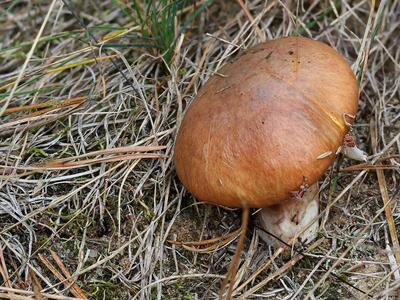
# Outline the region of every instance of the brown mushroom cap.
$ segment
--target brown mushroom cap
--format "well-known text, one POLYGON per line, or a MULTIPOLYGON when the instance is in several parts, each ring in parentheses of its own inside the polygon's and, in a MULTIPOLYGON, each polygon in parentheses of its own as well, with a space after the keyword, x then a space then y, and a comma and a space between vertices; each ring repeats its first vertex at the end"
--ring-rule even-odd
POLYGON ((354 75, 347 62, 333 49, 324 43, 301 37, 287 37, 260 44, 248 50, 233 62, 227 64, 218 71, 219 75, 212 76, 199 92, 195 100, 188 109, 180 127, 175 147, 174 157, 177 173, 185 187, 200 200, 230 207, 264 207, 277 204, 289 198, 292 191, 298 190, 305 176, 310 185, 317 181, 331 164, 347 130, 343 117, 344 113, 355 114, 357 109, 358 89, 354 75), (322 154, 329 151, 333 154, 321 159, 316 159, 322 154))

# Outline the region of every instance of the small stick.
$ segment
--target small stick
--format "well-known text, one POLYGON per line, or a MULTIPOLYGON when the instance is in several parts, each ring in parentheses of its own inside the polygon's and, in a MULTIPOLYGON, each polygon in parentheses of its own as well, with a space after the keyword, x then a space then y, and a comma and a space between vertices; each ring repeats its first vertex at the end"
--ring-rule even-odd
POLYGON ((88 299, 82 290, 75 281, 72 277, 72 276, 61 260, 60 258, 55 251, 51 250, 50 249, 51 255, 58 266, 61 270, 64 275, 67 279, 68 283, 70 283, 73 290, 75 290, 76 294, 74 293, 72 293, 76 296, 81 298, 82 299, 86 300, 88 299))
POLYGON ((36 276, 33 270, 31 269, 29 269, 29 275, 31 279, 33 287, 34 294, 35 300, 41 300, 43 299, 41 293, 42 288, 40 282, 36 276))
POLYGON ((0 274, 2 275, 3 279, 3 284, 7 287, 11 287, 10 282, 9 276, 7 271, 7 267, 6 266, 5 261, 1 244, 0 245, 0 274))
MULTIPOLYGON (((68 281, 52 264, 46 257, 41 254, 38 254, 39 259, 55 276, 62 282, 63 282, 66 287, 67 287, 67 284, 65 283, 66 279, 68 281)), ((72 286, 70 290, 73 295, 81 299, 82 298, 81 296, 72 286)), ((82 299, 86 299, 88 298, 84 298, 82 299)))
POLYGON ((376 165, 365 163, 361 163, 363 164, 358 164, 354 165, 344 168, 340 169, 340 172, 347 172, 363 170, 376 170, 395 169, 400 169, 400 167, 395 165, 376 164, 376 165))
POLYGON ((52 264, 46 257, 41 254, 38 254, 38 257, 41 262, 57 277, 60 281, 64 281, 65 279, 63 275, 58 271, 56 269, 52 264))
POLYGON ((213 251, 228 244, 237 238, 237 236, 233 236, 233 237, 226 239, 221 240, 221 241, 214 244, 205 248, 197 248, 185 245, 184 243, 182 246, 183 248, 187 250, 200 253, 204 253, 208 252, 213 251))
POLYGON ((222 240, 226 240, 230 238, 232 236, 236 236, 241 230, 240 228, 228 234, 221 237, 218 237, 206 240, 195 241, 189 242, 172 240, 168 240, 166 241, 172 244, 179 245, 183 246, 184 245, 190 246, 189 245, 193 246, 197 246, 206 245, 218 242, 222 240))

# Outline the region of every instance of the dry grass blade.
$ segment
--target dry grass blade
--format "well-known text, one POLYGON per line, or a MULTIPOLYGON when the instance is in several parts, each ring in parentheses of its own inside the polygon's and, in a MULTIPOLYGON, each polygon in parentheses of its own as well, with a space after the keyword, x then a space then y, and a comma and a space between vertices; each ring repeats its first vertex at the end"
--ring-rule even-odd
POLYGON ((116 57, 116 55, 107 55, 109 56, 105 56, 87 60, 74 63, 57 68, 51 69, 46 72, 49 74, 62 71, 73 68, 79 66, 87 64, 92 63, 99 61, 116 57))
POLYGON ((23 115, 15 119, 15 121, 27 121, 25 120, 33 119, 38 116, 42 116, 55 111, 62 108, 72 107, 74 108, 78 107, 85 102, 85 98, 81 99, 80 100, 78 96, 78 99, 71 99, 71 101, 68 100, 52 107, 41 109, 35 112, 32 112, 26 115, 23 115))
MULTIPOLYGON (((66 278, 70 278, 72 277, 70 273, 63 263, 59 256, 58 256, 56 252, 50 249, 51 256, 52 256, 57 265, 61 270, 63 274, 66 278)), ((82 290, 78 285, 76 282, 71 279, 68 279, 67 282, 71 285, 71 289, 76 293, 72 293, 76 296, 80 298, 85 300, 88 299, 82 290)))
POLYGON ((6 286, 7 287, 11 287, 8 271, 6 265, 6 264, 3 253, 2 245, 0 243, 0 274, 2 275, 3 281, 2 285, 6 286))
POLYGON ((387 274, 380 279, 375 285, 368 290, 368 294, 370 294, 374 291, 381 286, 382 282, 383 283, 391 277, 394 273, 400 269, 399 265, 397 268, 392 270, 387 274))
POLYGON ((0 110, 0 117, 3 115, 15 93, 19 83, 22 79, 24 74, 25 69, 26 69, 29 62, 32 57, 39 40, 43 32, 51 13, 52 12, 57 1, 53 0, 49 8, 45 18, 43 22, 28 54, 16 80, 10 94, 6 99, 5 103, 4 104, 0 110))
MULTIPOLYGON (((72 294, 80 299, 87 299, 83 292, 76 283, 75 284, 72 277, 71 279, 71 275, 65 276, 58 271, 49 260, 48 258, 41 254, 38 254, 38 257, 41 262, 51 271, 53 275, 57 277, 58 280, 63 283, 67 287, 65 288, 70 288, 70 290, 72 294)), ((62 267, 60 269, 63 271, 62 267)))
POLYGON ((71 160, 75 160, 87 157, 100 155, 111 154, 119 154, 129 152, 141 152, 154 151, 163 150, 167 148, 167 146, 139 146, 131 145, 133 146, 128 146, 113 148, 95 151, 89 152, 78 156, 70 157, 62 159, 58 159, 57 161, 53 161, 53 163, 57 163, 66 162, 71 160))
MULTIPOLYGON (((263 287, 267 284, 272 280, 278 277, 295 265, 298 262, 305 257, 304 254, 299 254, 295 256, 281 267, 275 271, 270 275, 244 293, 238 298, 240 299, 246 299, 255 292, 263 287)), ((319 246, 324 240, 324 238, 322 238, 314 242, 309 246, 307 247, 306 252, 309 252, 313 250, 319 246)))
POLYGON ((40 282, 32 269, 30 269, 29 274, 32 282, 34 294, 35 300, 42 300, 43 298, 41 294, 42 287, 41 286, 40 282))
POLYGON ((79 96, 81 97, 76 97, 60 101, 54 100, 36 104, 26 105, 15 107, 10 107, 5 110, 4 115, 23 111, 50 108, 55 109, 53 108, 58 108, 72 105, 76 105, 80 104, 87 99, 86 98, 85 96, 79 96))
POLYGON ((285 247, 281 247, 277 249, 273 255, 273 256, 269 257, 271 258, 259 268, 244 282, 238 287, 237 287, 235 291, 239 292, 240 291, 244 288, 258 276, 263 272, 269 268, 274 260, 282 254, 287 247, 286 245, 285 247))
POLYGON ((383 164, 375 164, 364 163, 360 164, 354 165, 340 169, 340 172, 348 172, 364 170, 391 170, 400 169, 400 166, 395 165, 383 164))
MULTIPOLYGON (((236 0, 239 4, 240 6, 243 10, 245 14, 251 23, 253 24, 255 21, 254 17, 252 16, 243 0, 236 0)), ((266 37, 264 32, 260 30, 260 29, 256 23, 255 25, 255 29, 259 38, 261 42, 265 42, 266 41, 266 37)))
MULTIPOLYGON (((23 290, 17 289, 12 288, 0 287, 0 299, 6 299, 15 300, 19 299, 24 300, 33 300, 32 296, 34 296, 34 292, 30 291, 23 290), (10 294, 2 293, 3 292, 10 292, 10 294)), ((63 300, 80 300, 80 298, 57 295, 46 293, 44 293, 40 294, 48 299, 63 300)))
POLYGON ((56 169, 64 169, 75 168, 94 164, 103 163, 108 163, 112 162, 125 161, 137 159, 156 158, 168 158, 168 155, 160 154, 146 153, 144 154, 138 154, 118 155, 110 157, 98 158, 94 159, 90 159, 75 161, 55 161, 31 166, 31 168, 43 170, 56 169))
POLYGON ((47 257, 41 254, 38 254, 38 257, 41 262, 47 267, 49 271, 61 281, 65 281, 65 277, 56 269, 47 257))
POLYGON ((78 192, 87 187, 94 182, 98 180, 102 177, 112 172, 112 171, 121 167, 124 162, 123 162, 111 167, 106 171, 102 174, 96 177, 75 190, 73 190, 67 194, 60 197, 54 201, 53 201, 48 205, 44 207, 41 207, 24 216, 24 218, 23 218, 17 222, 9 226, 4 228, 0 231, 0 235, 5 233, 12 229, 17 227, 25 222, 31 218, 35 217, 37 215, 42 213, 47 210, 52 208, 58 205, 73 195, 76 195, 78 192))
POLYGON ((230 239, 225 239, 210 246, 202 248, 196 248, 192 246, 184 245, 181 247, 189 251, 197 253, 208 253, 219 250, 221 248, 226 246, 235 240, 237 237, 230 239))
MULTIPOLYGON (((324 283, 327 278, 333 271, 342 261, 343 258, 352 250, 354 246, 352 245, 348 247, 347 247, 340 256, 324 274, 308 293, 305 298, 305 299, 309 299, 313 297, 314 292, 324 283)), ((370 227, 376 220, 379 216, 386 208, 386 207, 390 205, 390 201, 387 203, 380 209, 378 211, 373 217, 372 219, 368 221, 367 225, 363 228, 359 234, 359 236, 353 239, 352 243, 356 243, 362 239, 364 235, 370 227)), ((359 175, 367 171, 363 170, 359 175)))
MULTIPOLYGON (((368 127, 373 114, 377 123, 378 153, 371 155, 368 163, 360 164, 344 159, 338 174, 336 188, 329 191, 330 174, 321 181, 321 214, 326 220, 320 230, 326 241, 317 250, 306 254, 293 268, 283 256, 292 249, 287 246, 271 250, 259 240, 257 232, 246 242, 244 259, 233 285, 236 297, 246 293, 265 280, 271 280, 248 296, 282 299, 314 297, 320 299, 330 298, 361 299, 366 290, 383 299, 393 296, 399 274, 393 249, 384 248, 396 233, 385 216, 380 199, 390 202, 383 207, 392 212, 394 226, 398 226, 400 206, 390 204, 398 199, 400 144, 398 122, 400 118, 399 90, 400 86, 398 34, 400 27, 400 1, 358 1, 264 1, 260 0, 212 1, 148 1, 150 5, 147 9, 141 1, 82 1, 15 1, 5 2, 0 11, 1 32, 0 69, 0 235, 2 242, 0 257, 0 299, 33 299, 35 294, 30 267, 40 282, 42 299, 82 299, 82 295, 61 296, 65 285, 69 293, 77 289, 72 284, 79 278, 79 286, 87 298, 124 299, 161 299, 166 297, 177 299, 217 298, 221 281, 228 267, 240 228, 238 210, 205 205, 193 199, 183 188, 174 171, 172 155, 176 134, 183 116, 200 89, 212 75, 229 80, 220 68, 260 41, 293 35, 304 35, 331 45, 351 64, 360 82, 360 104, 353 128, 360 149, 372 153, 370 141, 375 142, 368 127), (51 272, 37 255, 51 245, 60 260, 58 265, 50 256, 51 272), (165 51, 170 51, 172 59, 168 65, 164 60, 165 51), (381 170, 385 180, 375 178, 376 170, 381 170), (342 275, 347 277, 347 284, 339 279, 342 275)), ((293 247, 293 264, 298 257, 293 247)))
MULTIPOLYGON (((397 262, 397 266, 400 266, 400 246, 398 238, 398 234, 396 226, 394 220, 393 216, 392 207, 389 203, 390 200, 387 188, 386 180, 382 169, 377 169, 376 172, 378 180, 379 187, 381 195, 385 209, 385 214, 393 247, 393 251, 397 262)), ((377 152, 378 148, 378 138, 376 128, 376 123, 372 118, 370 125, 371 139, 372 147, 375 153, 377 152)))
POLYGON ((189 246, 200 246, 217 243, 221 242, 222 240, 226 240, 231 238, 233 237, 237 237, 240 233, 241 229, 240 228, 236 230, 235 231, 222 236, 210 239, 198 241, 182 241, 168 240, 169 243, 182 246, 184 245, 189 246))
MULTIPOLYGON (((347 191, 351 189, 351 187, 363 177, 367 171, 363 170, 348 184, 338 196, 329 203, 325 210, 321 212, 315 219, 310 221, 310 222, 302 231, 306 230, 309 226, 323 215, 327 209, 329 209, 338 201, 342 198, 347 191)), ((239 286, 237 290, 241 290, 262 272, 268 268, 271 264, 273 260, 277 258, 288 246, 278 248, 270 259, 248 278, 245 283, 239 286)), ((341 259, 345 257, 352 248, 348 247, 334 264, 324 275, 313 289, 307 296, 308 298, 316 288, 329 276, 336 265, 340 263, 341 259)), ((372 161, 374 163, 380 159, 380 156, 384 154, 400 137, 400 133, 398 133, 372 161)), ((371 225, 374 220, 379 216, 379 211, 368 223, 361 232, 365 232, 371 225)), ((297 239, 297 235, 292 239, 291 243, 297 239)), ((299 235, 303 232, 299 232, 298 235, 299 235)))
POLYGON ((0 299, 4 299, 17 300, 31 300, 36 299, 29 296, 25 296, 13 294, 1 293, 0 291, 0 299))
MULTIPOLYGON (((376 0, 371 0, 370 5, 369 15, 361 45, 356 62, 355 61, 355 66, 359 68, 356 69, 358 81, 361 83, 363 82, 365 74, 367 70, 369 55, 372 39, 374 20, 376 21, 377 17, 374 12, 375 12, 376 0)), ((380 11, 382 7, 384 7, 387 1, 381 1, 379 5, 378 11, 380 11)))
MULTIPOLYGON (((25 132, 36 128, 40 128, 44 126, 52 123, 58 120, 61 120, 73 113, 75 108, 79 106, 79 104, 66 108, 70 108, 65 112, 61 113, 47 116, 44 112, 43 117, 39 117, 43 115, 39 112, 39 114, 33 113, 29 116, 25 117, 21 117, 21 119, 16 120, 7 124, 1 125, 1 126, 5 127, 9 125, 18 125, 23 122, 36 121, 29 124, 25 126, 22 126, 19 128, 21 132, 25 132), (37 121, 37 119, 45 119, 42 121, 37 121)), ((15 129, 1 129, 0 134, 0 138, 4 137, 8 137, 20 132, 15 129)), ((49 109, 46 111, 51 111, 54 109, 49 109)))

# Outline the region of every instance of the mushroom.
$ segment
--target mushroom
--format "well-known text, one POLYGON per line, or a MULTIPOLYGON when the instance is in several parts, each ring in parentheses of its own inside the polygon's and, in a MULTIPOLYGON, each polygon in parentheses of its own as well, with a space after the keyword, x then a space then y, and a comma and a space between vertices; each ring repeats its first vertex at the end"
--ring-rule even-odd
MULTIPOLYGON (((267 240, 275 236, 287 243, 318 216, 318 191, 317 182, 334 160, 336 151, 341 145, 351 120, 345 120, 344 115, 355 115, 358 104, 358 87, 354 74, 345 59, 332 48, 321 42, 302 37, 285 37, 260 44, 247 50, 235 60, 222 67, 218 72, 223 76, 213 75, 200 90, 196 98, 187 110, 178 132, 174 154, 174 158, 177 174, 184 186, 199 200, 224 206, 243 208, 262 208, 259 214, 260 226, 272 234, 267 240)), ((312 241, 319 223, 315 222, 300 236, 304 241, 312 241)))

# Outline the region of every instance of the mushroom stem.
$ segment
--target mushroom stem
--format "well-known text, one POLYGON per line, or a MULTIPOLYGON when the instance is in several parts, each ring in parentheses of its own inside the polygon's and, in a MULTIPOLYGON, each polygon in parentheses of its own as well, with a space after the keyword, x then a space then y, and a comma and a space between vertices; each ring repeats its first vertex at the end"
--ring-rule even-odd
POLYGON ((282 241, 289 244, 293 243, 293 238, 300 232, 299 239, 302 243, 308 243, 316 238, 319 224, 317 220, 307 228, 307 227, 318 215, 319 199, 317 183, 308 188, 307 190, 301 198, 291 198, 281 204, 263 208, 258 215, 259 226, 267 232, 260 232, 260 237, 269 244, 275 246, 282 246, 282 241))

